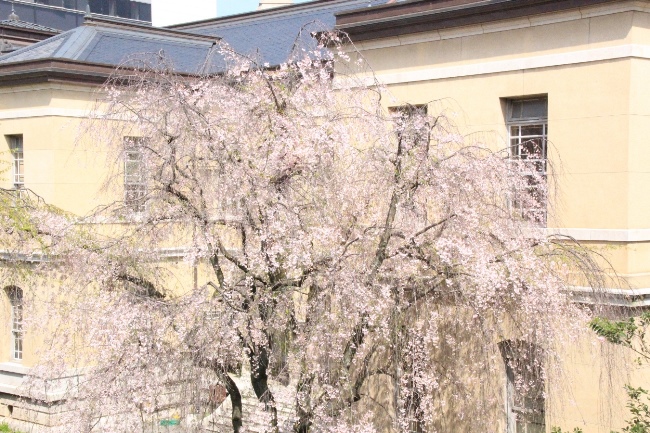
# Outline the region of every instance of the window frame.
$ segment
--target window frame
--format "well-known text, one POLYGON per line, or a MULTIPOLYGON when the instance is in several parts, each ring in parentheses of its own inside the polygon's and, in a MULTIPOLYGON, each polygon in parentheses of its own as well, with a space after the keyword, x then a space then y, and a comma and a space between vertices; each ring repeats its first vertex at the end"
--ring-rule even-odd
POLYGON ((23 294, 23 290, 17 286, 7 286, 4 290, 7 297, 8 297, 11 310, 10 318, 11 322, 11 339, 10 344, 11 360, 19 362, 23 360, 24 348, 24 337, 23 294))
POLYGON ((146 210, 146 201, 147 189, 143 155, 141 147, 145 138, 139 137, 124 137, 123 169, 124 195, 124 205, 132 214, 143 214, 146 210))
POLYGON ((11 157, 12 175, 11 173, 13 187, 16 189, 22 189, 25 185, 25 169, 24 165, 25 161, 24 156, 24 143, 22 134, 16 134, 12 135, 7 135, 11 157))
POLYGON ((499 343, 499 348, 504 364, 506 382, 505 391, 506 433, 525 433, 546 432, 546 382, 543 375, 541 365, 543 352, 539 346, 523 340, 505 340, 499 343), (523 393, 517 389, 517 381, 530 382, 530 377, 525 380, 521 379, 526 371, 533 376, 532 380, 537 381, 537 388, 523 393), (530 396, 530 392, 538 394, 530 396), (520 355, 526 352, 526 356, 520 355), (536 429, 531 431, 536 425, 536 429), (523 360, 527 361, 524 365, 523 360))
MULTIPOLYGON (((548 99, 546 95, 506 99, 506 124, 508 139, 508 159, 515 161, 529 161, 526 165, 530 168, 522 173, 529 181, 528 195, 533 195, 535 190, 539 188, 536 180, 540 177, 546 184, 548 173, 548 99), (542 115, 523 116, 524 108, 522 104, 521 108, 522 116, 515 117, 513 113, 515 105, 527 102, 544 102, 544 109, 542 115), (531 158, 527 155, 535 155, 534 146, 542 146, 537 152, 538 157, 531 158), (522 133, 526 128, 529 132, 541 127, 541 133, 522 133), (517 132, 512 134, 516 127, 517 132), (524 149, 530 150, 524 153, 524 149)), ((533 209, 523 208, 522 204, 515 198, 510 201, 511 209, 520 214, 522 218, 529 219, 542 226, 547 225, 548 202, 547 197, 542 197, 543 203, 539 202, 539 209, 533 209)), ((514 191, 515 196, 522 192, 514 191)))

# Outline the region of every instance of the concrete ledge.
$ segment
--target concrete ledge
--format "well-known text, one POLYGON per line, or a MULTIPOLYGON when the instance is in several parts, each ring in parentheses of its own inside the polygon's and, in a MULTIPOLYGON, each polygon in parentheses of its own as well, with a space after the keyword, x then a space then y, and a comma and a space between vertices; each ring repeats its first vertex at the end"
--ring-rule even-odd
POLYGON ((602 229, 580 228, 547 228, 546 230, 548 235, 554 235, 567 236, 582 241, 595 241, 618 242, 645 242, 650 241, 650 229, 602 229))

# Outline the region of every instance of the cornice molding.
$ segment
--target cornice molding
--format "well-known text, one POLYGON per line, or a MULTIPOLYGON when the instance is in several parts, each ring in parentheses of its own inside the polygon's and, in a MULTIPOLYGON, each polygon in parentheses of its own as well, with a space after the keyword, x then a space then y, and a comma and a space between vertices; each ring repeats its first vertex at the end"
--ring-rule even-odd
MULTIPOLYGON (((343 12, 336 14, 336 28, 349 34, 354 42, 399 36, 403 35, 469 26, 535 15, 540 16, 551 16, 555 13, 605 5, 619 6, 621 0, 485 0, 481 1, 463 0, 429 0, 425 1, 401 3, 343 12)), ((634 3, 648 5, 648 0, 636 0, 634 3)))
POLYGON ((572 287, 570 291, 573 302, 584 304, 631 308, 644 308, 650 306, 650 288, 624 289, 616 289, 610 288, 598 289, 594 289, 590 287, 572 287))
POLYGON ((534 16, 529 16, 500 20, 500 21, 457 27, 433 30, 426 32, 412 33, 408 32, 384 38, 364 40, 352 40, 360 51, 395 47, 464 37, 540 26, 628 12, 639 12, 650 13, 650 0, 625 0, 620 2, 557 12, 534 16))
POLYGON ((5 86, 32 84, 47 82, 69 82, 77 84, 100 85, 104 83, 111 75, 115 71, 115 67, 110 65, 105 65, 62 59, 45 59, 40 60, 9 63, 0 65, 0 87, 5 86))
MULTIPOLYGON (((650 46, 635 44, 614 46, 526 57, 519 57, 510 59, 448 66, 432 67, 408 71, 377 73, 375 77, 380 84, 389 85, 482 75, 570 65, 594 62, 635 58, 642 59, 650 59, 650 46)), ((366 84, 374 83, 373 77, 367 77, 366 84)), ((341 78, 342 82, 346 82, 345 78, 341 78)))
POLYGON ((606 242, 620 242, 624 243, 641 242, 650 242, 650 229, 600 229, 578 228, 548 228, 546 231, 548 235, 555 235, 566 236, 581 241, 606 242))

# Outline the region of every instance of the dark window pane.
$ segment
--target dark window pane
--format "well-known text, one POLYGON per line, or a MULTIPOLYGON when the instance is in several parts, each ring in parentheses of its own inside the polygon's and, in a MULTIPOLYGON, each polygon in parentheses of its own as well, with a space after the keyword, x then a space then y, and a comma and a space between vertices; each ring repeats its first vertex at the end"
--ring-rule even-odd
POLYGON ((525 126, 521 126, 521 135, 523 136, 538 135, 540 136, 544 134, 544 129, 543 125, 523 125, 525 126))
POLYGON ((128 0, 117 0, 116 9, 116 15, 119 17, 127 18, 131 18, 131 8, 130 1, 128 0))
POLYGON ((524 101, 522 105, 523 106, 522 115, 523 118, 547 118, 547 100, 545 99, 536 100, 524 101))
POLYGON ((139 3, 138 8, 139 6, 139 19, 143 21, 151 22, 152 18, 151 17, 151 4, 139 3))
POLYGON ((546 158, 545 152, 544 139, 540 138, 535 139, 529 139, 522 142, 520 151, 522 158, 535 159, 546 158))
POLYGON ((521 119, 523 110, 522 105, 522 101, 512 101, 511 104, 511 110, 510 115, 511 119, 521 119))
POLYGON ((90 9, 92 13, 108 15, 109 13, 109 1, 107 0, 90 0, 89 3, 90 5, 90 9))
POLYGON ((544 119, 547 118, 547 99, 518 100, 514 100, 510 102, 510 120, 540 119, 544 119))

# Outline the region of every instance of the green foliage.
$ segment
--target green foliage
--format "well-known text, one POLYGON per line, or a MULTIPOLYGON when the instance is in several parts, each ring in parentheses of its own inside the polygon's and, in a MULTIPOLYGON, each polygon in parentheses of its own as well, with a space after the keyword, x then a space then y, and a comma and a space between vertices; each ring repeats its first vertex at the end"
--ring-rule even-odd
MULTIPOLYGON (((589 323, 590 328, 599 336, 604 338, 611 343, 625 347, 640 355, 635 361, 639 364, 650 361, 650 349, 646 343, 646 332, 650 325, 650 312, 645 312, 641 316, 620 321, 614 321, 602 318, 595 318, 589 323)), ((625 433, 650 433, 650 412, 648 391, 641 387, 637 388, 627 385, 625 387, 628 397, 627 407, 633 418, 627 420, 627 426, 621 430, 625 433)))
POLYGON ((8 424, 4 423, 0 423, 0 433, 21 433, 19 432, 14 430, 9 427, 8 424))
POLYGON ((629 399, 627 406, 632 415, 632 419, 628 420, 627 425, 622 431, 626 433, 650 433, 650 409, 647 403, 650 400, 648 396, 648 391, 640 387, 636 388, 626 385, 626 390, 629 399))
MULTIPOLYGON (((568 431, 563 431, 561 428, 557 427, 552 427, 551 429, 551 433, 571 433, 567 430, 568 431)), ((583 433, 582 429, 581 429, 577 427, 573 429, 573 433, 583 433)))
POLYGON ((646 344, 646 332, 650 324, 650 312, 644 312, 641 316, 620 321, 614 321, 602 318, 596 318, 591 321, 589 325, 592 330, 599 336, 604 338, 611 343, 623 346, 632 350, 640 356, 636 361, 639 365, 650 360, 650 349, 646 344))
POLYGON ((635 323, 634 317, 624 321, 611 321, 607 319, 597 317, 592 320, 589 325, 594 332, 608 341, 612 343, 630 347, 636 331, 639 329, 635 323))

